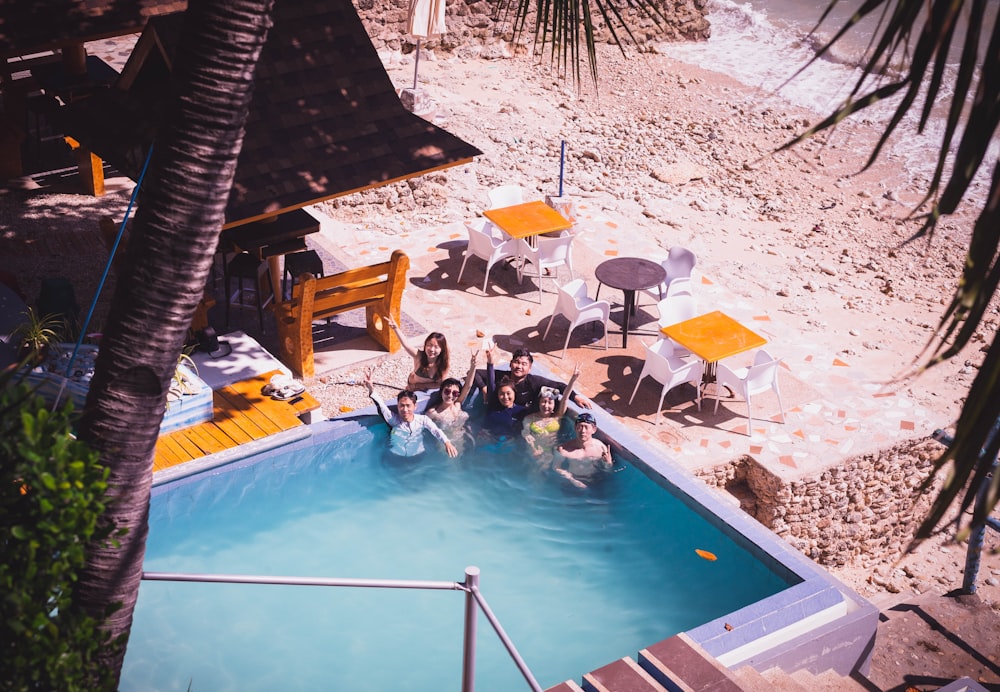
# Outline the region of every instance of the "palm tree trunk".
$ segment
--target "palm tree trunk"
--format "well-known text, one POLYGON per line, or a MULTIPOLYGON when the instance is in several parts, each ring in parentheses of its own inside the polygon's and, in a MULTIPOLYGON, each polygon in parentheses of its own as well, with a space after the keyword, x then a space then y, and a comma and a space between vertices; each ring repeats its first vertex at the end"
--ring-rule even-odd
POLYGON ((270 25, 272 0, 190 0, 177 50, 174 77, 176 98, 158 134, 149 173, 143 185, 125 270, 118 283, 80 427, 80 437, 100 452, 101 462, 111 469, 109 494, 112 504, 104 519, 125 532, 116 545, 90 545, 87 565, 75 595, 75 605, 95 617, 105 618, 105 629, 118 644, 103 654, 101 662, 120 674, 140 582, 147 530, 153 453, 165 407, 165 397, 196 306, 202 297, 222 225, 251 100, 254 70, 270 25), (109 607, 120 602, 121 606, 108 615, 109 607))

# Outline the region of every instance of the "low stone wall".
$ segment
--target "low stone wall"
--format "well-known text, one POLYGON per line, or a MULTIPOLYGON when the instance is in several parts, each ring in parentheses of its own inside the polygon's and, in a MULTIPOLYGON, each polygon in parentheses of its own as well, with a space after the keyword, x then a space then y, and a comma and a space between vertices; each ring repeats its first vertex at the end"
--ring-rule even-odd
MULTIPOLYGON (((484 0, 451 0, 446 7, 446 35, 425 44, 429 49, 451 51, 465 48, 472 54, 486 53, 485 57, 505 57, 510 55, 510 45, 513 41, 512 23, 494 20, 495 4, 484 0)), ((706 40, 710 33, 710 26, 705 17, 705 0, 660 0, 660 8, 664 18, 659 24, 619 2, 619 11, 627 20, 634 36, 640 41, 706 40)), ((414 49, 415 44, 406 34, 406 21, 410 0, 355 0, 355 5, 376 49, 397 50, 408 53, 414 49)), ((594 19, 597 42, 611 42, 611 35, 600 16, 595 13, 594 19)), ((532 41, 531 24, 520 40, 520 49, 526 50, 532 41)))
POLYGON ((937 441, 922 439, 848 460, 838 467, 826 469, 816 477, 784 482, 749 456, 698 474, 706 483, 726 490, 739 499, 742 508, 810 558, 824 566, 838 567, 847 565, 868 567, 902 554, 929 508, 935 491, 941 486, 937 479, 931 489, 921 494, 918 489, 928 476, 943 447, 937 441))

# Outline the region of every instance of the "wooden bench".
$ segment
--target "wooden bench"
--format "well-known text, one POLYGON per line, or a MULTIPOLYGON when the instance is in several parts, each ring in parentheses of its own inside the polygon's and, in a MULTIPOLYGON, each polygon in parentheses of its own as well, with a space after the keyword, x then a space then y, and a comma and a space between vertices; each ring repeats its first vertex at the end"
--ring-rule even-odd
POLYGON ((402 345, 382 316, 390 314, 399 324, 401 299, 410 259, 403 251, 395 250, 388 262, 357 268, 318 279, 311 274, 305 273, 293 288, 291 300, 275 305, 278 329, 280 359, 300 377, 311 377, 315 375, 312 325, 313 321, 363 307, 366 311, 367 330, 371 337, 390 352, 395 352, 402 345))

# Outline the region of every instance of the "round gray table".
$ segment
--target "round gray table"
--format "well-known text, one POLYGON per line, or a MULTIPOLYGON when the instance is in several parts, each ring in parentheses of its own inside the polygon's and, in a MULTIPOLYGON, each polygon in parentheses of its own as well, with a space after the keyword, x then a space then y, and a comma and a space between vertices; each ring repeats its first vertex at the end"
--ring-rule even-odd
POLYGON ((599 282, 597 296, 603 284, 623 291, 624 298, 623 347, 627 347, 630 315, 635 313, 635 291, 652 288, 664 282, 667 274, 661 264, 646 259, 634 257, 616 257, 603 262, 596 267, 595 276, 599 282))

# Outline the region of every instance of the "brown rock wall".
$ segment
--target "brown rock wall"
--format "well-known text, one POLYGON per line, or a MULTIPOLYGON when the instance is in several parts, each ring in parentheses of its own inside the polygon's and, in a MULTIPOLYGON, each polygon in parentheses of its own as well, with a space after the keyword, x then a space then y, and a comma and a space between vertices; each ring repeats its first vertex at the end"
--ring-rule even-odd
POLYGON ((830 567, 853 565, 868 567, 902 554, 930 506, 933 491, 918 492, 919 487, 929 475, 941 448, 939 442, 918 440, 846 461, 843 465, 825 470, 815 477, 786 482, 762 467, 749 457, 698 474, 707 484, 726 489, 739 499, 743 509, 813 560, 830 567))

